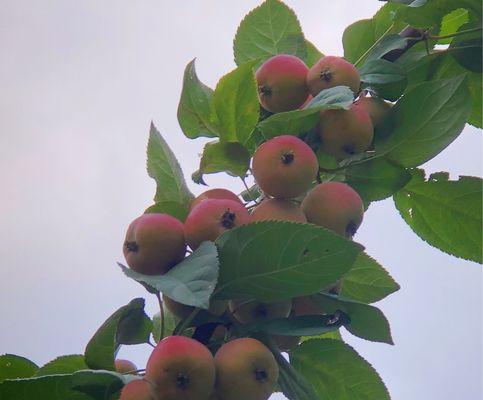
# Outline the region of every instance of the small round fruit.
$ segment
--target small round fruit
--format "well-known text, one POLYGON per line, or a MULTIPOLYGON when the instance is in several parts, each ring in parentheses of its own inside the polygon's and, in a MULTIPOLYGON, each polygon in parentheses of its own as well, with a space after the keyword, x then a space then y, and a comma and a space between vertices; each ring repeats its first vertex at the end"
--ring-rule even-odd
POLYGON ((275 220, 282 221, 290 221, 302 223, 306 223, 307 221, 303 212, 297 204, 289 200, 281 199, 266 199, 259 205, 253 209, 251 216, 251 222, 275 220))
POLYGON ((348 110, 344 110, 340 109, 321 112, 320 119, 317 129, 322 142, 321 147, 322 150, 340 160, 365 151, 369 148, 372 142, 374 134, 374 129, 369 114, 360 106, 355 104, 348 110))
POLYGON ((297 137, 289 135, 282 135, 269 140, 258 147, 253 157, 252 166, 254 177, 263 192, 277 198, 293 198, 299 196, 309 189, 318 171, 318 163, 316 155, 308 145, 297 137))
POLYGON ((154 384, 157 398, 165 400, 208 400, 213 391, 215 382, 215 368, 213 356, 207 348, 195 340, 184 336, 170 336, 160 341, 152 353, 148 361, 146 368, 146 378, 154 384))
POLYGON ((306 83, 306 78, 308 69, 304 62, 295 56, 282 54, 274 56, 263 63, 256 73, 256 78, 258 83, 259 99, 262 106, 267 110, 273 113, 295 110, 304 104, 308 96, 308 89, 306 83))
POLYGON ((243 205, 236 201, 225 199, 208 199, 203 201, 193 208, 186 219, 185 226, 186 238, 188 243, 193 250, 197 248, 204 241, 215 241, 219 235, 228 230, 241 225, 247 224, 250 219, 249 213, 243 205))
POLYGON ((204 192, 198 196, 194 199, 190 206, 190 210, 191 210, 204 200, 211 199, 227 199, 239 202, 241 204, 242 204, 238 196, 234 193, 226 189, 220 188, 215 188, 204 192))
POLYGON ((178 220, 170 215, 153 213, 142 215, 133 221, 128 228, 123 248, 124 256, 129 267, 139 273, 151 275, 162 274, 166 272, 179 262, 185 257, 186 249, 184 230, 183 224, 178 220))
POLYGON ((137 374, 137 368, 135 364, 128 360, 120 359, 116 359, 115 362, 115 368, 116 372, 123 374, 137 374))
POLYGON ((371 97, 361 97, 354 103, 364 109, 368 113, 370 117, 374 127, 378 126, 384 121, 392 107, 391 103, 389 103, 379 98, 371 97))
POLYGON ((312 96, 316 96, 320 91, 337 86, 348 86, 356 95, 360 90, 360 74, 353 64, 340 57, 332 56, 324 56, 316 64, 311 67, 307 75, 307 85, 312 96))
MULTIPOLYGON (((163 294, 163 302, 167 309, 178 318, 183 319, 187 318, 193 312, 195 308, 191 306, 180 303, 170 298, 163 294)), ((221 316, 225 311, 227 307, 227 301, 221 300, 210 300, 210 306, 208 312, 216 316, 221 316)))
POLYGON ((150 384, 150 383, 143 379, 131 381, 124 386, 121 392, 120 399, 118 400, 155 400, 153 389, 150 384))
POLYGON ((218 350, 215 356, 215 361, 217 376, 216 393, 224 400, 267 400, 273 392, 278 378, 278 366, 273 355, 268 348, 256 339, 248 338, 240 338, 227 343, 218 350))
POLYGON ((288 300, 268 303, 252 301, 254 302, 248 302, 241 300, 231 300, 228 306, 234 317, 238 321, 243 324, 247 324, 258 321, 272 319, 283 318, 287 318, 290 314, 292 307, 292 300, 288 300))
POLYGON ((348 185, 344 183, 335 181, 322 183, 318 185, 308 193, 302 204, 302 208, 309 222, 325 227, 340 235, 350 238, 355 234, 363 219, 364 209, 362 200, 357 192, 348 185))

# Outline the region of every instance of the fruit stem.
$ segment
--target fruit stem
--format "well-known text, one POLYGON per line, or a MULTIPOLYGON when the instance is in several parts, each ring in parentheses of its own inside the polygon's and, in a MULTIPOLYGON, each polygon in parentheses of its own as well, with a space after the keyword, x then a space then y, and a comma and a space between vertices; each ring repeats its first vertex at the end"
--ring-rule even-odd
POLYGON ((201 310, 200 308, 195 308, 188 317, 181 322, 175 329, 173 333, 173 335, 182 334, 182 332, 186 330, 190 325, 191 323, 201 310))
POLYGON ((163 302, 159 291, 157 291, 156 294, 160 310, 160 317, 161 323, 160 336, 159 340, 161 340, 164 338, 165 332, 165 315, 164 311, 163 302))
POLYGON ((366 56, 385 38, 394 27, 396 23, 392 23, 390 27, 374 42, 372 46, 367 49, 357 60, 354 64, 354 66, 358 66, 359 63, 363 61, 366 56))
POLYGON ((253 202, 257 205, 259 204, 255 198, 250 190, 250 189, 247 184, 245 179, 242 177, 240 177, 245 187, 247 192, 250 196, 253 202))
POLYGON ((439 35, 441 36, 435 35, 436 36, 430 35, 428 37, 429 39, 438 40, 450 38, 458 36, 461 36, 466 34, 475 32, 482 31, 483 28, 479 27, 478 28, 474 28, 461 31, 452 33, 453 34, 439 35))

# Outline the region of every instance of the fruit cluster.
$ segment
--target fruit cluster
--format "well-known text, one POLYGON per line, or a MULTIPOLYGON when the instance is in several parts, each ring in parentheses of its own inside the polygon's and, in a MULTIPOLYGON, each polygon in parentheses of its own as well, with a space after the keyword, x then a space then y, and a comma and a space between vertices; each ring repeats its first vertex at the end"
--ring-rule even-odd
MULTIPOLYGON (((298 137, 289 135, 280 135, 261 144, 255 151, 252 161, 253 176, 262 194, 261 200, 248 208, 235 193, 225 189, 212 189, 203 193, 192 202, 189 214, 184 224, 174 217, 164 214, 144 214, 132 222, 128 229, 123 249, 129 267, 140 273, 150 275, 164 274, 185 257, 188 245, 193 252, 205 241, 215 241, 223 232, 241 225, 263 221, 286 221, 320 225, 350 240, 363 220, 364 209, 361 197, 346 183, 335 181, 320 182, 318 158, 310 146, 298 137)), ((258 340, 251 338, 240 338, 227 326, 219 324, 213 332, 211 339, 223 343, 213 356, 208 348, 195 340, 182 336, 171 336, 160 341, 149 359, 144 380, 133 382, 125 387, 121 399, 208 399, 212 395, 225 400, 249 399, 254 400, 266 400, 274 390, 279 368, 270 350, 258 340), (146 395, 130 396, 142 389, 146 395)), ((309 70, 299 58, 287 55, 278 55, 265 62, 256 72, 261 106, 271 112, 281 112, 300 108, 321 91, 334 86, 348 86, 358 97, 360 82, 358 71, 343 58, 325 56, 309 70)), ((321 139, 322 150, 338 159, 366 151, 371 145, 375 124, 380 123, 389 106, 381 100, 369 97, 359 97, 349 110, 327 110, 321 113, 317 129, 321 139)), ((208 311, 215 316, 227 314, 234 323, 244 325, 262 320, 307 315, 320 315, 325 313, 306 296, 289 300, 270 303, 233 299, 228 302, 213 300, 208 311)), ((177 302, 163 295, 164 306, 179 319, 187 319, 195 308, 177 302)), ((299 344, 300 338, 272 335, 271 340, 284 352, 299 344)), ((328 289, 338 292, 340 284, 328 289)))

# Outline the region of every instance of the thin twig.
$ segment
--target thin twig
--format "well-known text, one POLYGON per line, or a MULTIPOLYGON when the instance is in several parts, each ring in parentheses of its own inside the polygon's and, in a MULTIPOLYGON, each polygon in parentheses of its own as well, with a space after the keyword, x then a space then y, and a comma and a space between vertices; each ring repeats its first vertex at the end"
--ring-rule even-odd
POLYGON ((165 315, 164 311, 163 302, 159 290, 156 294, 160 310, 161 330, 160 328, 160 340, 164 338, 165 332, 165 315))
POLYGON ((357 66, 360 62, 364 60, 364 59, 389 33, 394 27, 395 24, 393 22, 390 27, 375 41, 371 47, 364 52, 354 64, 354 66, 357 66))

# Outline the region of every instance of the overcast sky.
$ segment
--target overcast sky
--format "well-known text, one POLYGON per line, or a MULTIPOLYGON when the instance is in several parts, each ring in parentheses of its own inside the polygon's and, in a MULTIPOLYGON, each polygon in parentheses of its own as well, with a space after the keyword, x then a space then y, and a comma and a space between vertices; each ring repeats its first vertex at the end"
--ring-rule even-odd
MULTIPOLYGON (((190 141, 183 137, 175 117, 185 65, 196 56, 199 78, 213 87, 221 76, 233 68, 232 39, 242 17, 260 2, 256 1, 41 0, 0 0, 0 188, 0 257, 1 261, 0 296, 1 312, 0 351, 22 355, 42 364, 61 354, 82 353, 89 338, 106 317, 133 298, 146 295, 141 286, 125 278, 116 267, 115 261, 122 261, 122 244, 127 224, 151 204, 156 185, 145 173, 145 153, 149 124, 152 118, 178 157, 187 178, 196 170, 203 141, 190 141)), ((380 372, 394 400, 481 399, 482 322, 481 267, 474 263, 459 260, 426 245, 401 221, 391 199, 371 205, 356 239, 367 247, 367 252, 381 262, 401 285, 403 289, 379 304, 391 322, 395 347, 345 337, 380 372)), ((356 20, 372 16, 381 3, 375 0, 339 0, 332 2, 301 0, 287 2, 297 13, 307 37, 326 54, 342 55, 341 37, 344 28, 356 20)), ((450 147, 424 167, 430 172, 449 170, 453 179, 460 175, 481 175, 481 133, 469 126, 450 147)), ((119 355, 133 359, 142 368, 150 350, 143 346, 123 349, 119 355)), ((220 175, 207 177, 208 184, 241 191, 240 181, 220 175)), ((148 312, 156 312, 155 301, 148 299, 148 312)), ((200 193, 204 188, 188 182, 194 193, 200 193)))

